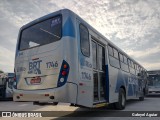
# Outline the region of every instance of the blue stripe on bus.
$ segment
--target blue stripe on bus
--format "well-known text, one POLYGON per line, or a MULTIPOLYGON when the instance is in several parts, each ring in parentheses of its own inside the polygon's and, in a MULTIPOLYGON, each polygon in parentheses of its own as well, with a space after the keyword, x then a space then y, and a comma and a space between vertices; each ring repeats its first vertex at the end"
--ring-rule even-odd
POLYGON ((115 93, 118 93, 121 86, 125 86, 123 87, 127 86, 125 84, 125 77, 126 79, 125 75, 122 74, 120 70, 118 73, 116 86, 115 93))
POLYGON ((118 93, 121 86, 124 86, 126 90, 126 94, 129 96, 133 96, 136 95, 136 85, 129 83, 128 84, 128 79, 130 79, 129 76, 130 78, 130 74, 123 74, 122 70, 121 72, 120 70, 118 73, 116 86, 115 93, 118 93), (126 87, 127 86, 129 87, 126 87))
POLYGON ((106 65, 106 101, 109 102, 109 74, 108 65, 106 65))
POLYGON ((133 96, 134 95, 132 86, 133 85, 129 84, 128 89, 128 96, 133 96))
POLYGON ((65 23, 63 27, 63 36, 66 36, 75 37, 75 30, 74 25, 70 17, 69 16, 65 23))

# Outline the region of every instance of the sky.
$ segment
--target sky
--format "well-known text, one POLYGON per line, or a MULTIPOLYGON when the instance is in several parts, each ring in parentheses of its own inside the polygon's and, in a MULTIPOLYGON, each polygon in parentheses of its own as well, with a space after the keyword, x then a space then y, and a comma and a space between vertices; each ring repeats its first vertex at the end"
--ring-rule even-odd
POLYGON ((26 24, 31 21, 40 17, 61 9, 67 8, 73 11, 77 14, 107 38, 124 51, 148 70, 153 70, 160 69, 160 0, 0 0, 0 46, 0 69, 6 72, 14 72, 14 67, 15 51, 18 33, 21 26, 26 24))

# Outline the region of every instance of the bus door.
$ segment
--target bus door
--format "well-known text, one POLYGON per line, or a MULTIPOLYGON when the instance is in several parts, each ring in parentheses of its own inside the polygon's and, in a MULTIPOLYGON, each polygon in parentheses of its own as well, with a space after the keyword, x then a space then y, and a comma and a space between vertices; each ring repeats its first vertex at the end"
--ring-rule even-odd
POLYGON ((92 107, 93 105, 93 85, 92 78, 93 80, 92 73, 92 56, 90 48, 91 48, 90 36, 88 28, 77 19, 77 28, 79 35, 78 40, 79 38, 78 47, 79 47, 78 50, 79 68, 79 74, 78 87, 77 104, 89 107, 92 107))
POLYGON ((105 47, 99 43, 92 39, 92 55, 93 71, 93 80, 94 84, 93 82, 94 85, 93 90, 94 88, 93 93, 94 91, 93 95, 94 93, 93 97, 94 96, 93 100, 94 98, 94 103, 97 103, 105 101, 105 97, 106 83, 105 76, 106 72, 105 59, 105 47))

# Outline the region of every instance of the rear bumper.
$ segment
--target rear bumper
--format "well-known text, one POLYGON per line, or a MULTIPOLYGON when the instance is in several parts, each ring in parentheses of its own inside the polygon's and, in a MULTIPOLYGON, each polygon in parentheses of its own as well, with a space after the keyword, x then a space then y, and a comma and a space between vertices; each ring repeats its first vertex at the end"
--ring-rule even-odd
POLYGON ((76 103, 77 93, 77 86, 76 84, 68 83, 63 86, 58 88, 49 89, 41 90, 23 90, 13 89, 13 100, 16 101, 31 101, 48 102, 63 102, 72 103, 76 103))
POLYGON ((155 89, 151 88, 149 88, 148 91, 149 93, 153 93, 151 92, 156 93, 160 93, 160 88, 155 89))
POLYGON ((160 91, 149 91, 149 93, 160 93, 160 91))

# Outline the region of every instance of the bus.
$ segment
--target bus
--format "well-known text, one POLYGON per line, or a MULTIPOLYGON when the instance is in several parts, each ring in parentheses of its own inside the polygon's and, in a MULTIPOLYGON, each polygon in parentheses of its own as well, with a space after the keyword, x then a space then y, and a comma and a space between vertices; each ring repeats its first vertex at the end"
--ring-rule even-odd
POLYGON ((4 100, 10 98, 14 97, 13 96, 13 88, 12 90, 14 82, 14 77, 15 77, 14 73, 1 73, 0 76, 0 100, 4 100))
POLYGON ((144 86, 146 79, 146 70, 140 64, 130 57, 86 22, 73 12, 67 9, 63 9, 58 11, 37 19, 23 26, 20 30, 16 49, 15 64, 16 84, 14 88, 14 101, 33 101, 34 103, 49 102, 56 105, 60 102, 66 103, 70 103, 75 106, 80 106, 92 108, 105 106, 113 103, 116 109, 125 109, 126 100, 137 98, 143 101, 144 97, 144 86))
POLYGON ((148 84, 149 90, 148 88, 148 93, 160 93, 160 70, 151 70, 146 72, 148 72, 149 79, 148 77, 148 84))

